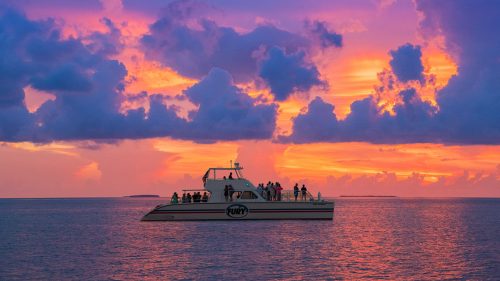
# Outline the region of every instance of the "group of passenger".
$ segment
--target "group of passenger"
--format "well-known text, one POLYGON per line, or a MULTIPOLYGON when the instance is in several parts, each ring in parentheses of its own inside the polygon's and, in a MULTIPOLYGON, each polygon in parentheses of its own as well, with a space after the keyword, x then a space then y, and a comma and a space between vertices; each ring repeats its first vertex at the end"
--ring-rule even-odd
POLYGON ((281 201, 282 199, 282 192, 283 188, 282 188, 280 183, 278 182, 274 183, 269 181, 264 187, 264 183, 262 183, 258 184, 257 190, 260 195, 265 199, 268 201, 281 201))
MULTIPOLYGON (((307 197, 307 189, 304 183, 300 189, 301 199, 301 200, 306 201, 307 197)), ((299 194, 299 186, 297 182, 294 187, 294 196, 296 202, 299 194)))
MULTIPOLYGON (((200 192, 194 192, 192 196, 190 193, 183 193, 181 200, 182 203, 191 203, 208 202, 208 196, 207 192, 204 192, 202 196, 200 192)), ((176 191, 174 193, 171 199, 171 203, 176 204, 180 203, 179 202, 179 197, 176 191)))
MULTIPOLYGON (((257 191, 262 197, 268 201, 282 201, 282 192, 283 188, 279 182, 274 183, 269 181, 265 186, 263 183, 258 184, 257 191)), ((301 200, 306 201, 307 199, 307 189, 304 183, 300 189, 297 182, 294 187, 293 194, 296 202, 300 193, 301 197, 301 200)))
MULTIPOLYGON (((279 182, 272 183, 274 182, 269 181, 265 186, 263 182, 258 184, 257 191, 262 197, 268 201, 282 201, 282 194, 283 188, 279 182)), ((190 193, 183 193, 181 203, 191 203, 208 202, 208 195, 205 191, 202 196, 200 192, 194 192, 192 196, 190 193)), ((298 183, 296 183, 293 189, 293 193, 295 201, 297 201, 300 194, 302 202, 307 200, 307 189, 304 183, 300 189, 298 183)), ((233 195, 235 192, 235 190, 231 184, 224 186, 224 193, 225 201, 228 202, 233 201, 233 195)), ((171 199, 171 203, 175 204, 179 203, 179 195, 175 191, 171 199)), ((233 179, 231 172, 228 179, 233 179)))

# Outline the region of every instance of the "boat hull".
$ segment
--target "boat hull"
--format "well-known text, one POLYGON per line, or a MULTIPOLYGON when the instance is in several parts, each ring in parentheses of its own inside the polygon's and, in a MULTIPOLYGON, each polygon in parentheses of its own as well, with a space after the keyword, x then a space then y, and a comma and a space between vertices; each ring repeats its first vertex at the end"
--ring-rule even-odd
POLYGON ((161 205, 152 210, 142 218, 142 221, 175 221, 198 220, 291 220, 295 219, 318 220, 333 220, 334 205, 333 202, 228 202, 226 203, 201 203, 161 205))

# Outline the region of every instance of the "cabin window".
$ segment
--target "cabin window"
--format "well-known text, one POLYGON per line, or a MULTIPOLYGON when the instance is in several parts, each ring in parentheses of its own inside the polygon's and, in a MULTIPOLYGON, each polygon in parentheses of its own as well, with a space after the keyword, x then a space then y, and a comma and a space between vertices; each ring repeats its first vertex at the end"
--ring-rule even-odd
POLYGON ((242 192, 240 191, 234 191, 231 196, 232 200, 236 199, 240 199, 240 198, 242 194, 242 192))
POLYGON ((244 191, 241 196, 241 199, 256 199, 258 198, 257 195, 250 191, 244 191))

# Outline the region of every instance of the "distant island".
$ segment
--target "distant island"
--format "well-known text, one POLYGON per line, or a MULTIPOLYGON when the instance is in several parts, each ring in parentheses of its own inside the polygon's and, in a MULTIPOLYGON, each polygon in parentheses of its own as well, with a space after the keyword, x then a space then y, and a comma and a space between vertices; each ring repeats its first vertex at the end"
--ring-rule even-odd
POLYGON ((392 197, 390 198, 394 197, 398 197, 397 196, 391 195, 340 195, 340 197, 392 197))
POLYGON ((145 194, 141 194, 139 195, 133 195, 125 196, 123 197, 134 198, 158 198, 161 196, 157 195, 145 194))

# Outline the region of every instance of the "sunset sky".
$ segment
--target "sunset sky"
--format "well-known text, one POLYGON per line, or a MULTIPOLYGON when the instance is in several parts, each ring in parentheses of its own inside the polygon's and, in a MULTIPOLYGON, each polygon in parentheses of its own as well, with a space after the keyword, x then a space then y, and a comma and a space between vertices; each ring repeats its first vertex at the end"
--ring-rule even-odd
POLYGON ((365 0, 325 1, 268 0, 230 1, 43 0, 0 0, 0 197, 40 197, 119 196, 133 194, 158 194, 168 197, 174 190, 202 186, 201 178, 207 168, 228 166, 230 160, 241 162, 246 177, 253 182, 280 181, 287 190, 296 182, 305 183, 313 194, 319 191, 326 196, 351 195, 445 196, 500 197, 500 1, 365 0))

